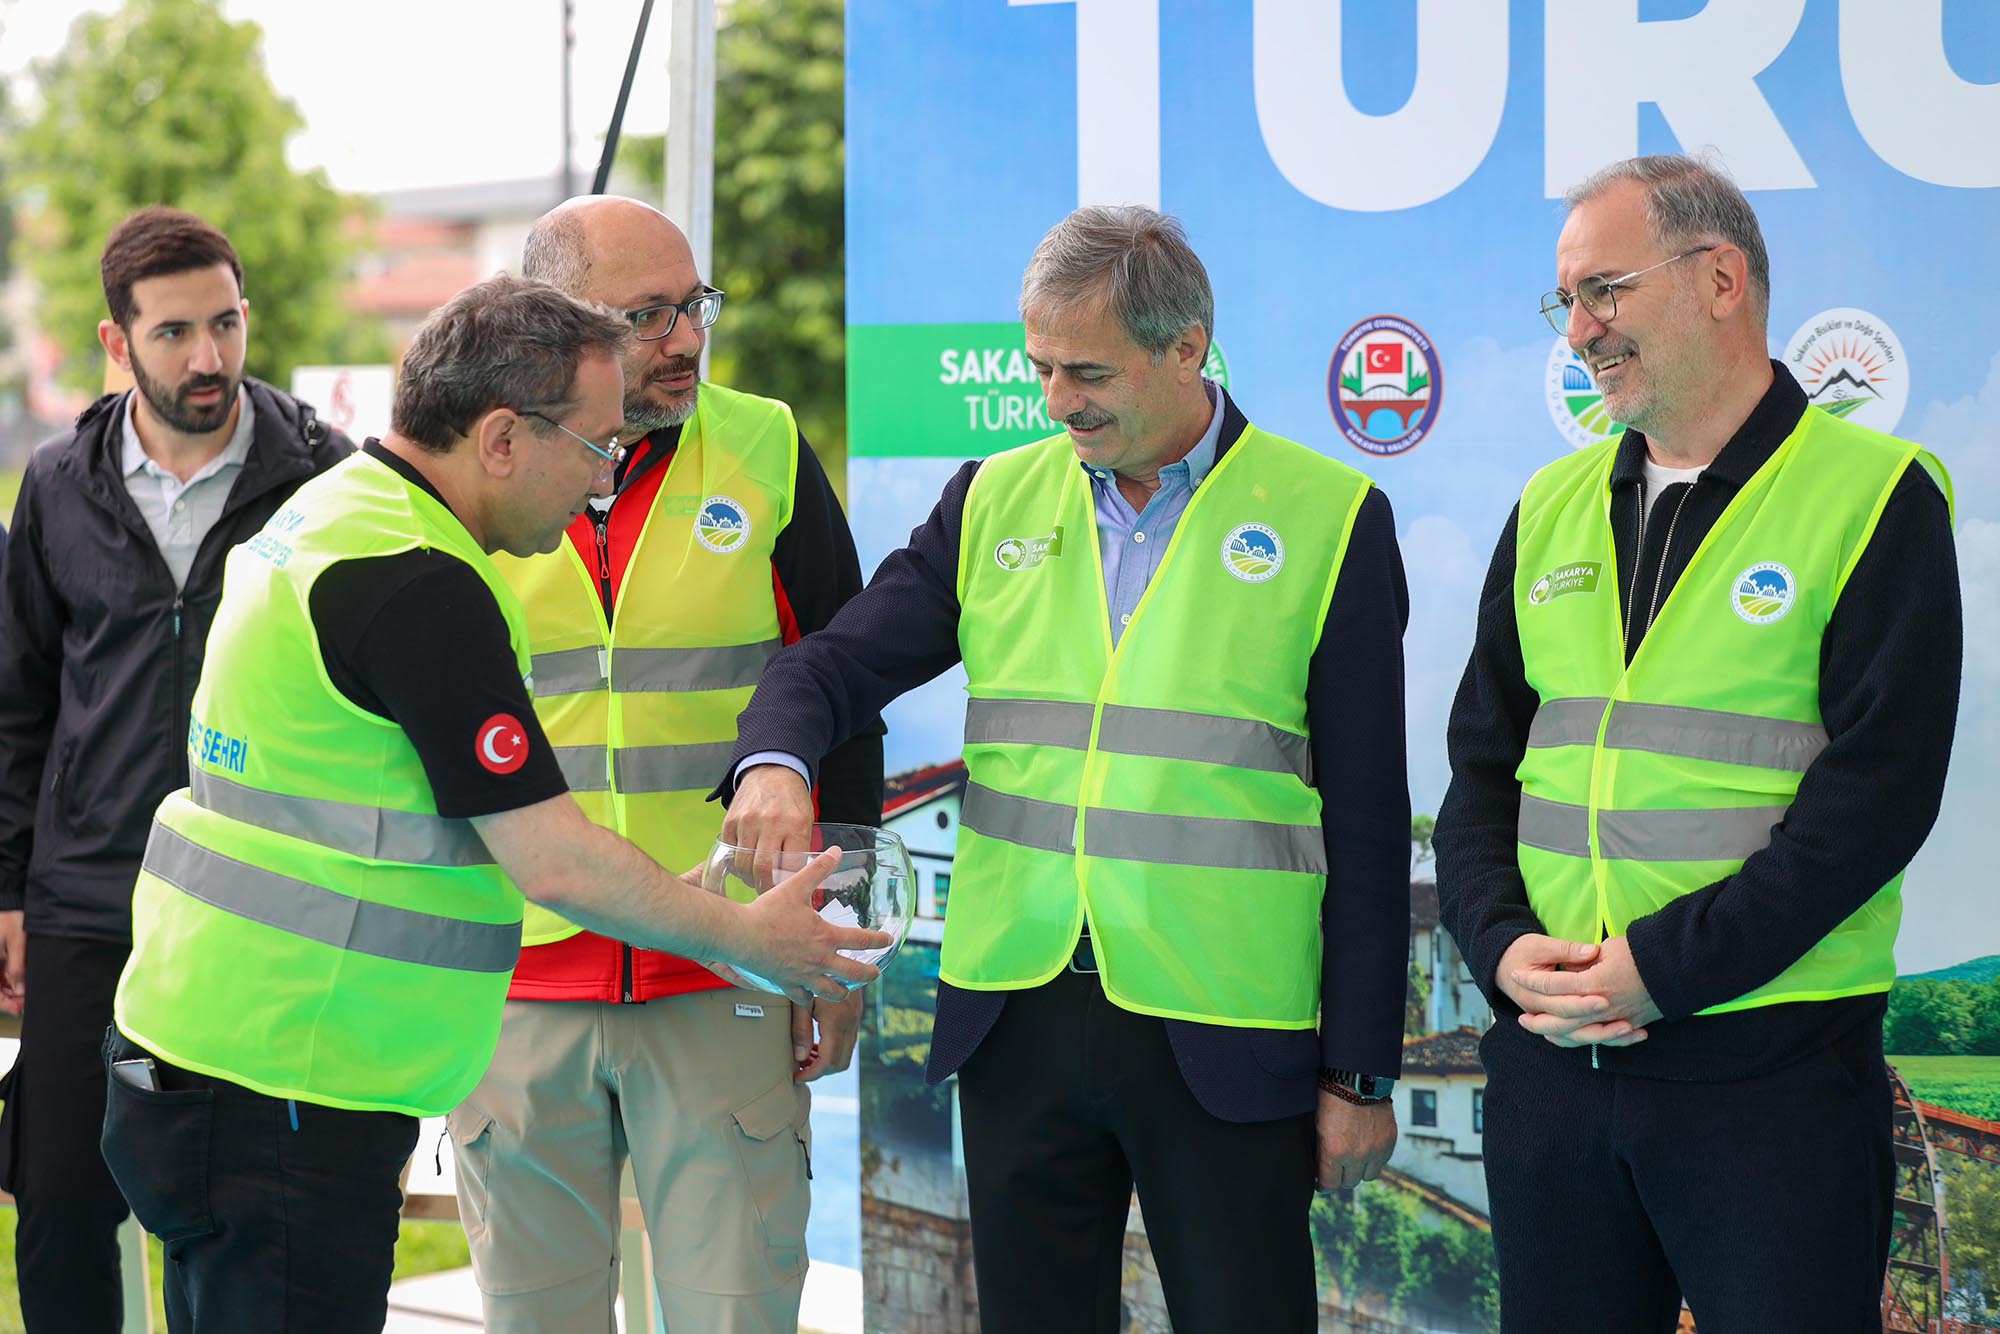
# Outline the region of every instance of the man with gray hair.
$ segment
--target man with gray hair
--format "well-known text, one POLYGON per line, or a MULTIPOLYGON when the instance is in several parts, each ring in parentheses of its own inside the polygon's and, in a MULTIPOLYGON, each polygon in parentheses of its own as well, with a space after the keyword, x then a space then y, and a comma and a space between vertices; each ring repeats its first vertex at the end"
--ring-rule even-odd
POLYGON ((1766 355, 1769 263, 1755 214, 1734 183, 1705 163, 1674 155, 1617 162, 1572 191, 1543 313, 1589 368, 1622 435, 1550 463, 1530 480, 1498 543, 1481 598, 1476 640, 1449 724, 1453 776, 1435 831, 1441 915, 1499 1016, 1481 1043, 1487 1076, 1484 1154, 1500 1273, 1503 1328, 1510 1331, 1673 1331, 1684 1299, 1703 1329, 1879 1331, 1893 1192, 1890 1085, 1881 1046, 1904 872, 1936 819, 1952 739, 1962 653, 1959 594, 1944 468, 1926 451, 1812 407, 1787 368, 1766 355))
POLYGON ((876 972, 836 953, 888 937, 830 927, 805 902, 829 858, 747 907, 701 892, 583 814, 531 709, 524 618, 489 557, 549 551, 618 461, 625 321, 540 285, 501 276, 466 290, 424 323, 406 354, 388 435, 300 489, 255 537, 232 553, 189 728, 190 783, 160 804, 133 895, 134 942, 103 1049, 111 1086, 101 1147, 140 1223, 165 1241, 167 1313, 174 1331, 381 1330, 400 1212, 397 1177, 415 1142, 418 1117, 446 1113, 476 1083, 494 1048, 526 898, 638 943, 747 965, 784 982, 797 998, 840 997, 876 972))
MULTIPOLYGON (((722 809, 706 800, 717 765, 736 740, 735 719, 768 656, 782 644, 825 625, 862 584, 855 547, 831 484, 785 403, 699 380, 701 351, 724 297, 702 280, 685 235, 661 212, 637 200, 597 195, 567 201, 535 223, 524 248, 525 273, 622 313, 634 335, 624 357, 623 433, 632 450, 615 474, 616 496, 595 496, 553 553, 495 563, 524 606, 539 717, 585 812, 670 867, 702 864, 722 825, 722 809)), ((618 1285, 621 1172, 629 1156, 650 1244, 655 1297, 668 1329, 750 1334, 796 1330, 807 1263, 811 1081, 850 1064, 862 996, 798 1006, 736 990, 702 965, 531 905, 493 1064, 450 1122, 486 1327, 495 1334, 562 1334, 611 1328, 618 1285)), ((819 815, 832 822, 874 826, 882 813, 882 749, 879 723, 828 757, 816 794, 819 815)))
POLYGON ((930 1078, 957 1073, 982 1327, 989 1334, 1118 1329, 1124 1223, 1135 1186, 1173 1323, 1182 1330, 1310 1331, 1317 1322, 1309 1207, 1314 1186, 1345 1189, 1379 1174, 1396 1140, 1390 1093, 1400 1062, 1408 935, 1408 829, 1400 642, 1408 601, 1388 500, 1357 471, 1251 425, 1223 388, 1201 374, 1215 322, 1208 276, 1175 220, 1143 207, 1082 207, 1047 234, 1026 270, 1021 297, 1027 351, 1060 434, 961 468, 929 519, 829 627, 774 658, 738 726, 725 834, 741 845, 790 846, 813 763, 895 696, 962 662, 968 678, 965 791, 942 954, 930 1078))

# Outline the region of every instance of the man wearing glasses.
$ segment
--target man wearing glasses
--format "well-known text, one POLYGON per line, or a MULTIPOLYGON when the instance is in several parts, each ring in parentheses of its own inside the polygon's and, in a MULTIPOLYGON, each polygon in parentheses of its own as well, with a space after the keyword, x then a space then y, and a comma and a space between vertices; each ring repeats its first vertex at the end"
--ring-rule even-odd
MULTIPOLYGON (((614 495, 595 499, 553 555, 497 562, 527 611, 536 709, 583 809, 672 867, 700 866, 720 832, 722 808, 705 800, 765 660, 781 645, 822 626, 862 586, 854 545, 836 496, 786 404, 699 380, 702 346, 724 298, 701 280, 685 236, 659 211, 632 199, 587 196, 558 207, 536 223, 525 246, 524 272, 622 314, 630 325, 621 438, 630 442, 614 495)), ((628 1153, 649 1234, 656 1290, 667 1328, 720 1333, 795 1329, 803 1287, 810 1170, 807 1082, 849 1065, 858 1027, 859 996, 813 1009, 734 989, 700 964, 589 930, 552 912, 529 908, 497 1055, 481 1084, 452 1117, 462 1204, 489 1331, 609 1330, 621 1232, 618 1184, 628 1153)), ((868 825, 880 822, 882 755, 879 723, 828 759, 816 798, 824 819, 868 825)))
POLYGON ((1488 1080, 1484 1145, 1506 1331, 1672 1331, 1684 1298, 1703 1329, 1876 1331, 1892 1215, 1891 1095, 1881 1045, 1904 871, 1936 819, 1953 734, 1961 657, 1960 605, 1945 470, 1924 450, 1812 408, 1789 370, 1766 355, 1770 268, 1757 219, 1739 189, 1713 168, 1679 155, 1614 163, 1572 190, 1544 314, 1590 369, 1623 435, 1549 464, 1530 481, 1498 544, 1482 593, 1475 644, 1449 723, 1452 781, 1436 829, 1441 914, 1499 1015, 1481 1044, 1488 1080))

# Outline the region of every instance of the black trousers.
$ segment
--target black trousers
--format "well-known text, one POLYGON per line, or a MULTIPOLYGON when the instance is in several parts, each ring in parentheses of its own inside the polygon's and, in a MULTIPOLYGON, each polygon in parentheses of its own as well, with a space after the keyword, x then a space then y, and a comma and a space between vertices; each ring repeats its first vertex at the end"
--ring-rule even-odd
POLYGON ((23 1006, 20 1050, 6 1085, 4 1120, 0 1120, 0 1153, 7 1160, 0 1181, 17 1199, 16 1265, 24 1323, 30 1334, 109 1334, 122 1328, 121 1262, 115 1230, 130 1212, 101 1155, 98 1134, 104 1115, 105 1080, 100 1051, 118 977, 130 950, 125 944, 36 934, 26 953, 28 1003, 23 1006))
POLYGON ((1540 1334, 1672 1331, 1684 1295, 1702 1334, 1879 1334, 1893 1190, 1891 1095, 1878 1022, 1753 1079, 1708 1083, 1656 1080, 1592 1070, 1582 1053, 1556 1049, 1502 1017, 1481 1043, 1486 1072, 1484 1155, 1501 1286, 1503 1331, 1540 1334))
POLYGON ((1316 1328, 1316 1293, 1309 1216, 1315 1178, 1314 1124, 1310 1114, 1250 1125, 1221 1121, 1201 1109, 1182 1078, 1162 1020, 1121 1010, 1105 998, 1095 975, 1064 972, 1040 988, 1011 993, 997 1022, 958 1074, 981 1327, 985 1334, 1109 1334, 1124 1327, 1119 1320, 1123 1234, 1135 1184, 1173 1326, 1181 1334, 1287 1334, 1316 1328))
MULTIPOLYGON (((142 1224, 165 1243, 164 1297, 169 1328, 175 1334, 376 1334, 385 1324, 401 1201, 397 1177, 417 1142, 418 1120, 398 1113, 351 1111, 279 1099, 156 1060, 157 1092, 111 1079, 103 1128, 104 1156, 142 1224)), ((101 1036, 105 1063, 149 1055, 112 1027, 101 1036)))

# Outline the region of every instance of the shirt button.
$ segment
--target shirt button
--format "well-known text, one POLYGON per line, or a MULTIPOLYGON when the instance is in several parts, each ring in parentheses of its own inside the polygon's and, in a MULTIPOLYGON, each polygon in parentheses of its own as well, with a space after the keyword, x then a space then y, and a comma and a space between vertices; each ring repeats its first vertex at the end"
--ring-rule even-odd
POLYGON ((1120 626, 1129 625, 1131 618, 1131 614, 1121 614, 1120 619, 1120 626))
POLYGON ((1133 536, 1134 543, 1144 543, 1146 535, 1143 531, 1136 531, 1133 536))
POLYGON ((1093 474, 1099 481, 1110 481, 1110 475, 1107 471, 1099 470, 1093 474))
POLYGON ((187 503, 183 500, 177 500, 173 507, 176 512, 184 511, 187 503))

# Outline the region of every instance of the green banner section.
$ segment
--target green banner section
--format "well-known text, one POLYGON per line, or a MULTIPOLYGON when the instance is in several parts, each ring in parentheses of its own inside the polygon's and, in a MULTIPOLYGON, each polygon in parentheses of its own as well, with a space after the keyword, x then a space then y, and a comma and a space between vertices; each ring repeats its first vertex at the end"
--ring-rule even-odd
POLYGON ((1023 350, 1023 326, 1018 322, 850 326, 848 330, 848 433, 850 454, 857 457, 981 457, 1053 434, 1040 386, 1023 350))
MULTIPOLYGON (((847 333, 848 440, 851 457, 981 457, 1055 434, 1061 425, 1050 423, 1040 385, 1024 350, 1024 329, 1020 322, 849 326, 847 333)), ((1203 372, 1228 387, 1228 373, 1221 348, 1211 344, 1203 372)))

